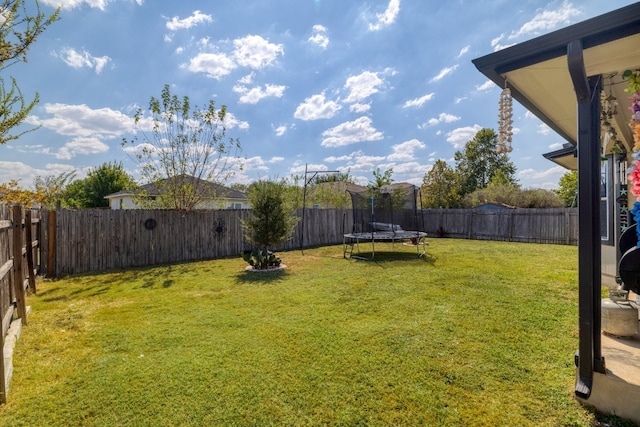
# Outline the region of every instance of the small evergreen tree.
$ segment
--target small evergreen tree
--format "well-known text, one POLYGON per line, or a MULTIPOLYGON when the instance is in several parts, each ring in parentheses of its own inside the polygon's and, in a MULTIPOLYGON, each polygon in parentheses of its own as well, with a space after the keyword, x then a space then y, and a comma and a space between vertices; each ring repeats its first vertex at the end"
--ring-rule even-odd
POLYGON ((247 197, 252 207, 252 217, 242 222, 245 239, 254 245, 253 252, 244 255, 245 260, 255 268, 264 269, 279 262, 275 255, 269 251, 269 248, 284 242, 292 237, 298 220, 294 210, 287 198, 287 185, 285 180, 276 181, 260 180, 253 183, 249 186, 247 197))

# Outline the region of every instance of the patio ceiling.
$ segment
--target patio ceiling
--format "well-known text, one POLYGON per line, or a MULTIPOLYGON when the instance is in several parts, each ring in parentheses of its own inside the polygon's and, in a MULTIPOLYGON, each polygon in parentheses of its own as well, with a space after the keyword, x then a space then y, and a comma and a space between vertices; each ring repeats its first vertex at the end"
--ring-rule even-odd
MULTIPOLYGON (((577 118, 576 97, 567 64, 567 44, 576 39, 582 41, 585 68, 588 76, 602 75, 603 93, 615 96, 619 104, 613 124, 617 131, 618 137, 630 152, 632 144, 631 133, 628 125, 630 114, 622 73, 626 70, 640 68, 640 2, 626 7, 482 57, 473 61, 477 68, 500 87, 509 87, 514 98, 575 147, 577 143, 577 118)), ((555 152, 544 156, 566 167, 576 169, 576 161, 570 150, 563 149, 556 152, 564 158, 552 156, 555 152)))

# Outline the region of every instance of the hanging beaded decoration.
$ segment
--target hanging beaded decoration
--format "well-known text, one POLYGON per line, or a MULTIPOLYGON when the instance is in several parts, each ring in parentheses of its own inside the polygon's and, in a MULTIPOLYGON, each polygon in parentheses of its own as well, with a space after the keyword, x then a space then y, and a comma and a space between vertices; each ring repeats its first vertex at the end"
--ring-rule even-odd
POLYGON ((498 123, 499 127, 498 136, 497 153, 508 153, 512 151, 511 143, 512 141, 512 100, 510 88, 505 87, 500 96, 499 105, 499 119, 498 123))

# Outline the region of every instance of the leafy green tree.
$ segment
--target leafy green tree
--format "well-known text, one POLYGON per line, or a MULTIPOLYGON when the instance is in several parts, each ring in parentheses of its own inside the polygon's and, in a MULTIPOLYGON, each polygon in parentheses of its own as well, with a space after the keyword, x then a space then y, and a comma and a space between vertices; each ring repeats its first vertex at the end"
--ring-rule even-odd
POLYGON ((337 173, 329 173, 319 174, 314 177, 312 181, 313 184, 319 184, 324 183, 343 182, 353 184, 355 184, 355 180, 350 174, 349 172, 343 173, 339 172, 337 173))
POLYGON ((346 191, 349 184, 355 184, 355 181, 349 172, 343 173, 317 174, 311 181, 311 185, 307 185, 307 194, 306 198, 307 202, 307 207, 315 207, 341 209, 349 208, 351 205, 351 199, 349 195, 346 191))
MULTIPOLYGON (((27 52, 30 47, 47 27, 59 19, 60 8, 48 16, 40 12, 39 1, 35 1, 35 14, 30 15, 24 0, 3 0, 0 4, 0 71, 1 71, 18 62, 27 62, 27 52)), ((31 129, 12 135, 11 130, 21 124, 35 105, 39 102, 39 96, 37 92, 31 102, 26 101, 14 77, 10 77, 10 83, 0 76, 0 144, 16 139, 25 133, 36 129, 31 129)))
MULTIPOLYGON (((392 177, 393 173, 393 169, 391 168, 381 172, 379 168, 372 172, 374 180, 369 182, 368 186, 367 186, 371 193, 374 203, 376 209, 391 210, 400 209, 405 205, 407 193, 405 189, 398 187, 389 191, 388 187, 392 185, 394 181, 392 177)), ((370 203, 365 199, 360 199, 359 203, 364 204, 370 203)), ((361 208, 366 206, 360 206, 361 208)))
POLYGON ((497 153, 496 149, 497 139, 497 135, 492 129, 484 128, 477 132, 473 139, 467 143, 462 151, 456 151, 454 157, 456 164, 455 172, 460 176, 461 182, 461 191, 463 196, 471 193, 476 190, 486 188, 493 177, 500 172, 501 176, 499 178, 502 182, 506 182, 518 185, 515 177, 516 167, 509 159, 508 155, 504 153, 497 153))
POLYGON ((384 186, 392 184, 393 180, 392 177, 393 173, 393 169, 391 168, 381 172, 379 168, 372 172, 374 179, 373 181, 370 181, 368 187, 374 190, 379 190, 384 186))
POLYGON ((85 179, 73 181, 66 188, 64 196, 64 202, 68 207, 77 208, 89 208, 108 207, 109 203, 105 196, 119 191, 130 189, 134 189, 136 185, 134 178, 125 171, 121 163, 113 163, 109 162, 92 169, 85 179))
POLYGON ((574 170, 567 172, 560 178, 559 183, 559 188, 555 190, 558 195, 563 201, 565 206, 570 207, 576 207, 578 202, 577 196, 578 186, 578 176, 577 171, 574 170))
POLYGON ((462 198, 461 191, 460 178, 450 166, 444 160, 437 160, 429 171, 425 174, 421 188, 422 204, 423 208, 455 208, 460 207, 462 198))
POLYGON ((287 184, 285 180, 274 181, 266 180, 260 180, 253 183, 249 186, 247 197, 252 207, 252 214, 250 218, 242 221, 245 240, 254 244, 254 256, 257 255, 259 261, 255 262, 260 268, 266 268, 267 264, 260 261, 269 254, 269 248, 284 242, 292 237, 299 218, 295 214, 295 209, 287 195, 287 184))
POLYGON ((303 205, 304 193, 304 176, 298 175, 292 175, 288 178, 284 179, 285 185, 286 183, 285 196, 288 204, 290 204, 293 208, 298 209, 302 209, 303 205))
MULTIPOLYGON (((142 142, 139 146, 138 136, 131 140, 123 139, 122 145, 133 149, 140 168, 142 182, 157 184, 160 195, 155 202, 155 207, 191 210, 202 200, 215 198, 216 194, 207 191, 202 181, 206 181, 223 186, 236 170, 242 170, 242 164, 238 155, 241 148, 238 140, 226 137, 225 119, 227 112, 225 104, 218 109, 212 99, 204 109, 191 105, 189 97, 185 96, 181 99, 171 93, 169 85, 164 85, 160 99, 151 96, 147 117, 139 108, 134 117, 142 142)), ((139 193, 139 199, 144 200, 147 195, 139 193)))

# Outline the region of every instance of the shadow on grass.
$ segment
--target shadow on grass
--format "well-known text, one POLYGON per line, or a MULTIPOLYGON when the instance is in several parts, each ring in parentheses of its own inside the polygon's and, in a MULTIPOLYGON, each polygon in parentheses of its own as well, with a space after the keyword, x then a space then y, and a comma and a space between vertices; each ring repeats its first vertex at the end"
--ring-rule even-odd
POLYGON ((245 271, 239 274, 238 274, 236 282, 240 284, 244 284, 248 283, 255 284, 253 283, 273 284, 279 282, 284 281, 287 275, 287 270, 277 270, 279 271, 266 272, 262 272, 258 273, 245 271))
POLYGON ((365 252, 353 253, 350 258, 354 260, 380 263, 406 261, 411 262, 420 262, 432 265, 436 262, 436 257, 427 253, 420 255, 415 253, 387 251, 376 251, 375 253, 369 252, 365 252))

